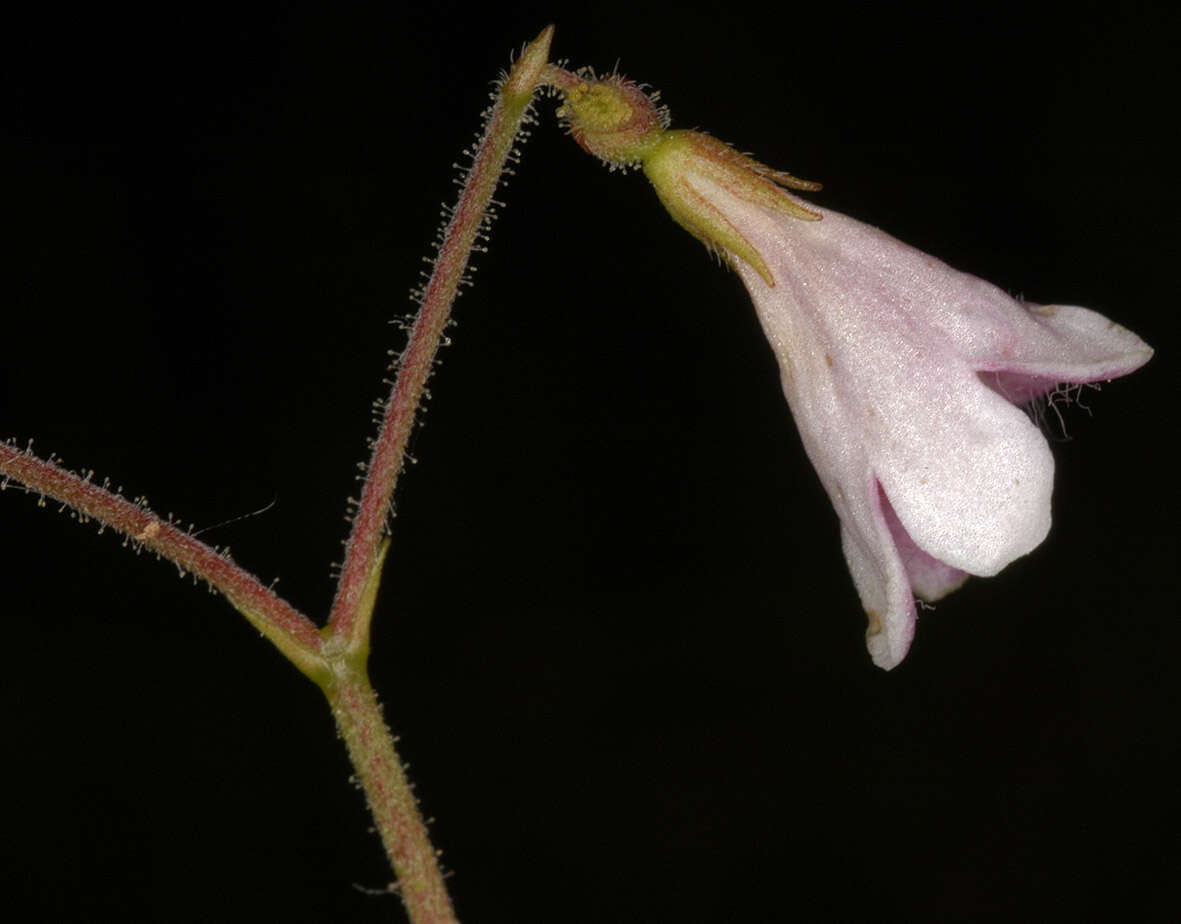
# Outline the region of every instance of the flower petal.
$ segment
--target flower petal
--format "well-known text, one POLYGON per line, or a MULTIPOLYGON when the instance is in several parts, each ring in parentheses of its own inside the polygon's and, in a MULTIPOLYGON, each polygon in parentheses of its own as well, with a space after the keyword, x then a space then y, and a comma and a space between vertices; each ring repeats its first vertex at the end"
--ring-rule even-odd
POLYGON ((969 574, 991 575, 1040 544, 1049 530, 1054 461, 1044 436, 1016 405, 1067 383, 1094 381, 1126 374, 1146 362, 1152 351, 1136 335, 1083 308, 1026 306, 987 282, 958 271, 872 227, 826 210, 820 222, 800 222, 741 199, 702 175, 687 172, 683 179, 740 231, 760 256, 760 268, 732 254, 780 365, 782 384, 807 452, 841 520, 845 556, 870 623, 867 640, 873 662, 889 670, 903 659, 913 636, 916 617, 912 591, 932 601, 957 588, 969 574))
POLYGON ((894 542, 910 581, 911 586, 917 596, 928 602, 935 602, 960 587, 968 579, 968 574, 934 558, 918 546, 902 524, 882 491, 883 510, 894 542))
POLYGON ((1039 545, 1049 531, 1054 462, 1045 438, 1021 410, 998 395, 965 368, 959 375, 932 372, 923 388, 907 387, 903 382, 886 382, 875 406, 882 423, 871 453, 871 464, 902 526, 917 546, 935 559, 968 573, 989 576, 1039 545))
POLYGON ((879 486, 872 481, 863 485, 855 498, 841 498, 850 502, 841 517, 842 548, 861 602, 869 621, 866 633, 866 643, 873 662, 883 669, 890 670, 901 662, 909 649, 915 632, 916 614, 911 584, 892 536, 879 486))
POLYGON ((825 212, 823 221, 805 224, 747 207, 715 188, 709 195, 741 215, 747 235, 760 246, 778 283, 773 289, 741 263, 738 267, 784 370, 784 387, 811 458, 833 496, 825 471, 845 466, 841 455, 862 455, 914 544, 932 558, 970 574, 991 575, 1041 543, 1049 529, 1053 460, 1044 437, 1022 412, 982 382, 961 350, 995 340, 998 329, 1044 333, 1023 307, 990 284, 959 272, 875 229, 836 213, 825 212))
POLYGON ((1008 383, 1009 387, 998 389, 1020 403, 1049 392, 1061 383, 1082 383, 1108 380, 1129 374, 1151 359, 1154 351, 1134 333, 1094 311, 1076 306, 1047 306, 1015 302, 997 288, 990 286, 994 291, 987 300, 995 306, 990 320, 978 329, 984 336, 973 337, 976 342, 961 343, 965 358, 981 372, 997 374, 1000 383, 1008 383), (1025 310, 1019 314, 1001 307, 1001 299, 1020 306, 1025 310))

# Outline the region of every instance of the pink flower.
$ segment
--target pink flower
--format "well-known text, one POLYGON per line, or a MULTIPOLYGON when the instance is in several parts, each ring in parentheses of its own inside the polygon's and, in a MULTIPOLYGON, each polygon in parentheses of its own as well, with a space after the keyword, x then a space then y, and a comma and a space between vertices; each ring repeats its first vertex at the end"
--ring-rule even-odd
POLYGON ((969 575, 991 576, 1041 543, 1049 530, 1054 462, 1045 439, 1019 406, 1064 384, 1106 380, 1131 373, 1153 354, 1136 335, 1086 308, 1024 305, 985 281, 972 277, 840 213, 808 208, 780 188, 817 189, 818 185, 777 172, 699 132, 668 130, 668 113, 630 81, 614 75, 597 81, 576 76, 563 87, 562 115, 577 143, 615 169, 641 166, 674 220, 733 265, 749 292, 780 366, 783 388, 808 454, 840 518, 845 556, 869 621, 867 644, 875 664, 890 670, 906 656, 917 621, 913 595, 933 602, 960 586, 969 575))
POLYGON ((811 460, 840 518, 844 553, 869 621, 867 644, 874 663, 889 670, 902 661, 913 639, 916 617, 914 596, 933 602, 960 586, 968 575, 990 576, 1037 546, 1048 533, 1054 462, 1044 436, 1018 406, 1065 383, 1095 382, 1126 375, 1147 362, 1153 351, 1134 334, 1095 312, 1079 307, 1030 305, 840 213, 818 209, 810 213, 771 182, 798 184, 733 152, 718 158, 719 142, 690 133, 668 132, 669 148, 643 163, 665 205, 679 222, 729 259, 747 287, 779 364, 783 388, 811 460))

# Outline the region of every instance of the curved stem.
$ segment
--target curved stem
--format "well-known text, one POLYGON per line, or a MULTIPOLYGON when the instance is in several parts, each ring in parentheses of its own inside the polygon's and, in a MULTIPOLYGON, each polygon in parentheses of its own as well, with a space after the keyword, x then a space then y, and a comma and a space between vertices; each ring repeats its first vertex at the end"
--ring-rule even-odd
POLYGON ((584 81, 578 74, 551 63, 546 65, 541 74, 539 81, 542 85, 548 86, 564 92, 570 91, 584 81))

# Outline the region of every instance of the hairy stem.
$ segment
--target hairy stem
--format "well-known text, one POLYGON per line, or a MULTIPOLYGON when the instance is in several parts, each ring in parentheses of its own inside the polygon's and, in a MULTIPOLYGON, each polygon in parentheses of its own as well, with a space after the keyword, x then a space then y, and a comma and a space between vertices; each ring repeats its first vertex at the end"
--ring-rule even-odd
POLYGON ((584 78, 575 73, 552 63, 546 65, 541 74, 539 81, 542 85, 552 87, 563 92, 568 92, 583 82, 584 78))
POLYGON ((412 790, 394 748, 390 731, 383 721, 375 694, 363 665, 357 665, 350 657, 333 661, 333 679, 323 687, 367 801, 388 858, 397 875, 397 889, 413 924, 455 924, 456 918, 424 823, 418 810, 412 790))
POLYGON ((10 479, 24 485, 26 490, 71 507, 82 520, 94 519, 123 533, 128 540, 175 563, 179 569, 207 582, 218 591, 304 673, 320 684, 326 678, 321 649, 324 641, 313 622, 222 553, 155 515, 152 511, 51 462, 8 444, 0 444, 0 468, 6 488, 10 479))
POLYGON ((547 64, 552 25, 527 47, 500 88, 462 192, 444 236, 383 417, 351 535, 328 626, 322 630, 220 552, 159 517, 143 506, 11 444, 0 444, 0 488, 15 480, 29 491, 73 508, 82 520, 94 519, 121 532, 130 542, 149 549, 209 583, 324 691, 365 793, 412 924, 453 924, 456 920, 432 846, 368 678, 369 626, 387 544, 383 539, 387 514, 415 414, 455 297, 494 192, 547 64))
POLYGON ((395 483, 404 463, 405 451, 420 399, 469 258, 491 200, 546 65, 553 27, 549 26, 526 48, 500 89, 500 95, 487 120, 485 131, 444 235, 385 410, 368 468, 362 496, 355 514, 330 618, 333 632, 347 640, 354 632, 358 603, 387 523, 395 483))

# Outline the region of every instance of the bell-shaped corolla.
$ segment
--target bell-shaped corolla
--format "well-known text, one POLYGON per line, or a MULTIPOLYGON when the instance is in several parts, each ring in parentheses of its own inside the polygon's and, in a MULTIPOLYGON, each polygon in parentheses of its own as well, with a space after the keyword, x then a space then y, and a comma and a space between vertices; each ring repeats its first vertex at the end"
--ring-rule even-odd
POLYGON ((914 596, 931 602, 958 588, 969 575, 990 576, 1039 545, 1049 530, 1054 461, 1043 434, 1020 406, 1065 384, 1104 381, 1128 374, 1146 362, 1153 352, 1138 336, 1093 311, 1078 307, 1031 305, 845 215, 799 203, 777 186, 814 187, 770 170, 703 134, 666 132, 667 143, 643 161, 645 170, 674 219, 727 258, 744 281, 780 367, 782 385, 807 452, 840 518, 843 549, 869 623, 866 641, 874 663, 889 670, 900 663, 912 642, 916 618, 914 596))

